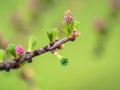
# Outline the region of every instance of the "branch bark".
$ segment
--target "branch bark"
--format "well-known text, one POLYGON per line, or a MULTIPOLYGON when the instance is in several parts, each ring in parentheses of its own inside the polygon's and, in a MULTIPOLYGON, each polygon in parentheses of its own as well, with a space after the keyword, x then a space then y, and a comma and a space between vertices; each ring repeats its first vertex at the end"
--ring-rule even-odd
POLYGON ((0 71, 6 70, 4 71, 10 71, 10 69, 16 69, 20 68, 20 67, 24 62, 28 61, 30 64, 32 62, 32 58, 36 57, 37 56, 41 55, 47 52, 54 50, 59 49, 60 46, 65 43, 69 41, 74 41, 75 40, 77 36, 79 36, 80 33, 77 31, 73 31, 73 35, 70 37, 63 38, 54 42, 54 43, 44 46, 44 47, 37 50, 35 50, 32 52, 26 52, 26 54, 24 56, 16 58, 9 62, 2 61, 4 62, 0 63, 0 71))

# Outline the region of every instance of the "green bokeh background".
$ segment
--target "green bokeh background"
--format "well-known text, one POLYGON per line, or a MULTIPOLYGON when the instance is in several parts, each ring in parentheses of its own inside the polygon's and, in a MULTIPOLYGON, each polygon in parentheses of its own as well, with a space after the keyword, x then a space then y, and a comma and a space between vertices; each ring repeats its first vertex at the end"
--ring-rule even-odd
POLYGON ((27 50, 27 40, 30 35, 34 35, 38 37, 39 41, 35 48, 36 49, 41 47, 49 43, 46 33, 47 29, 52 26, 61 26, 61 24, 63 20, 64 11, 68 10, 69 9, 72 11, 74 16, 80 23, 79 31, 81 32, 81 36, 77 38, 75 42, 70 42, 66 44, 65 45, 65 49, 59 52, 63 55, 68 58, 69 58, 69 65, 66 67, 62 67, 56 57, 51 54, 52 53, 47 53, 38 57, 34 58, 34 59, 33 63, 24 65, 23 67, 17 70, 11 70, 11 72, 6 72, 4 71, 0 72, 0 90, 29 90, 29 86, 19 77, 19 72, 25 68, 29 67, 29 68, 33 69, 34 73, 35 73, 34 80, 37 86, 43 90, 120 90, 120 23, 114 25, 114 28, 110 31, 109 36, 105 44, 105 50, 102 56, 103 57, 97 57, 94 55, 94 51, 95 45, 98 39, 97 38, 96 32, 94 28, 93 27, 93 22, 95 17, 101 17, 106 18, 109 13, 111 9, 110 4, 110 0, 55 0, 51 0, 52 2, 53 3, 48 3, 49 0, 42 0, 40 4, 40 5, 45 7, 40 11, 40 17, 38 21, 38 25, 35 26, 33 30, 27 31, 21 31, 15 30, 12 26, 10 22, 10 16, 12 12, 18 11, 23 15, 25 22, 29 21, 29 17, 27 5, 26 4, 28 0, 0 0, 0 32, 4 38, 5 41, 9 41, 14 43, 23 45, 27 50), (43 9, 46 7, 48 9, 43 9))

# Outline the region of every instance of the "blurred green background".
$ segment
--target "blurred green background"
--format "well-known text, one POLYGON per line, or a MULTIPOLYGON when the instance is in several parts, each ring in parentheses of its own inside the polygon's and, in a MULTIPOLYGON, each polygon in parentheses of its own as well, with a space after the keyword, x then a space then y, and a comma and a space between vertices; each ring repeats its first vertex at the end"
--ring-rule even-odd
POLYGON ((77 38, 75 42, 70 42, 65 45, 65 49, 58 52, 68 58, 69 58, 69 65, 66 67, 61 66, 57 58, 50 53, 47 53, 38 57, 34 58, 33 63, 24 65, 23 67, 17 70, 11 70, 11 72, 7 72, 3 71, 0 72, 0 90, 120 90, 120 15, 117 15, 117 23, 112 24, 112 29, 108 30, 109 33, 105 42, 104 47, 105 49, 101 56, 96 56, 94 52, 95 47, 98 40, 98 36, 96 30, 93 25, 94 19, 98 17, 104 18, 108 23, 112 22, 111 19, 107 20, 106 18, 109 18, 109 15, 112 10, 111 5, 111 0, 58 0, 0 0, 0 33, 2 37, 5 42, 10 42, 23 45, 27 49, 27 40, 30 35, 35 35, 39 40, 35 48, 36 49, 40 48, 49 43, 49 41, 47 37, 46 32, 49 27, 61 27, 63 21, 64 11, 71 10, 76 20, 80 21, 80 25, 79 30, 81 32, 81 36, 77 38), (36 88, 31 88, 27 81, 23 80, 20 75, 21 71, 27 68, 30 68, 34 74, 33 78, 34 84, 36 88))

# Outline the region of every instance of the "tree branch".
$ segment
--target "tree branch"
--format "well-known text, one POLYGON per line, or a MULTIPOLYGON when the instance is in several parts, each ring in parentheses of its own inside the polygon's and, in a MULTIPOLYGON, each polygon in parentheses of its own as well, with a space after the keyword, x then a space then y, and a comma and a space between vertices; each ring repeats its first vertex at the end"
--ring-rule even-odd
POLYGON ((73 31, 73 33, 71 37, 61 38, 63 39, 57 40, 51 44, 51 43, 48 45, 47 45, 40 49, 36 50, 35 50, 32 52, 26 52, 26 54, 24 56, 16 58, 9 62, 5 62, 5 61, 1 63, 0 64, 0 71, 5 70, 6 71, 10 71, 10 69, 16 69, 20 68, 20 67, 24 62, 28 61, 30 64, 32 62, 32 58, 45 53, 53 50, 59 49, 60 46, 65 43, 69 41, 74 41, 75 40, 77 36, 79 36, 80 33, 77 31, 73 31))

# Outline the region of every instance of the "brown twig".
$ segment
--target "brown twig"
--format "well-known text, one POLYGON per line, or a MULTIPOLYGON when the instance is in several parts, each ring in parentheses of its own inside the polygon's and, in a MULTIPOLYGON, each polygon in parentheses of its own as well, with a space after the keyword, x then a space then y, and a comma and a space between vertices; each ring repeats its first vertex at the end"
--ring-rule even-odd
POLYGON ((30 64, 32 62, 32 58, 45 53, 53 50, 59 49, 60 46, 65 43, 69 41, 74 41, 75 40, 77 36, 79 36, 80 33, 77 31, 73 31, 73 33, 71 37, 67 37, 60 40, 55 41, 53 44, 51 44, 47 45, 40 49, 36 50, 35 50, 32 52, 26 52, 26 54, 22 57, 20 57, 16 58, 9 62, 4 62, 0 63, 0 71, 5 70, 6 71, 10 71, 10 69, 16 69, 20 68, 20 67, 24 62, 28 61, 30 64))

